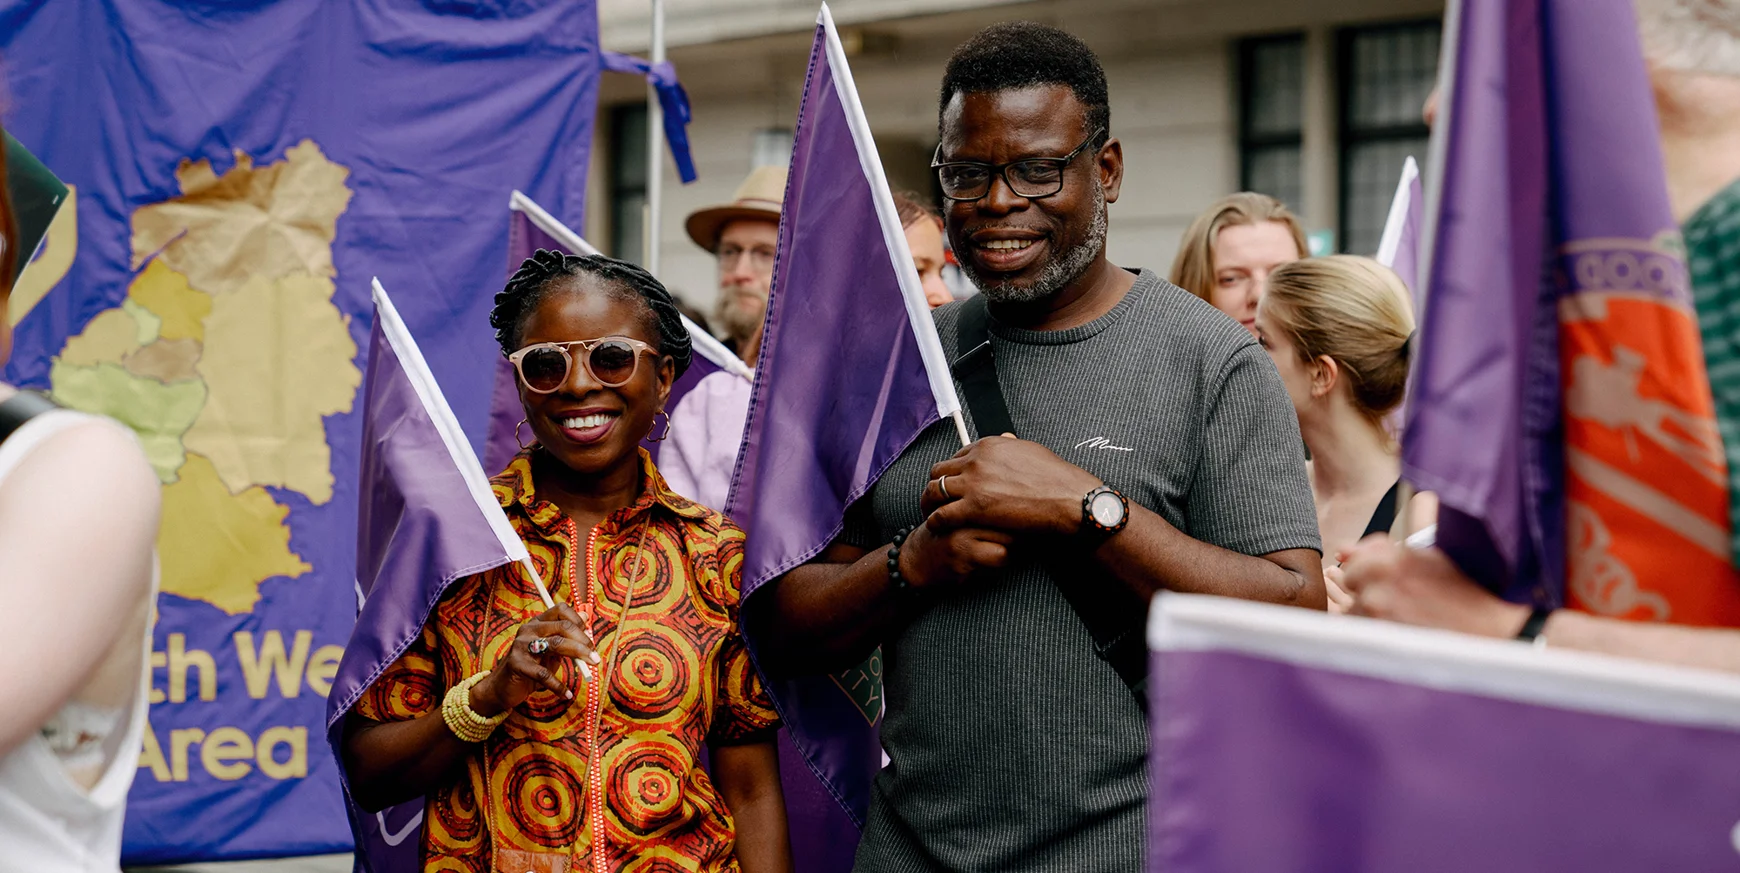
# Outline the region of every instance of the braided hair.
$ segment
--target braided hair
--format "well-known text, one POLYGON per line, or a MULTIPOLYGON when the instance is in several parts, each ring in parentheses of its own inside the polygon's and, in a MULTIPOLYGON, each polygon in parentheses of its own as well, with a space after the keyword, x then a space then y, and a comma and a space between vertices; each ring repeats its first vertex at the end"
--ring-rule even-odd
POLYGON ((503 354, 510 354, 520 348, 523 327, 532 312, 567 280, 590 276, 600 280, 600 287, 615 298, 642 302, 650 314, 659 352, 674 359, 676 377, 681 376, 689 366, 692 356, 691 339, 672 294, 651 274, 634 264, 600 255, 576 256, 540 249, 524 262, 495 297, 489 320, 503 354))

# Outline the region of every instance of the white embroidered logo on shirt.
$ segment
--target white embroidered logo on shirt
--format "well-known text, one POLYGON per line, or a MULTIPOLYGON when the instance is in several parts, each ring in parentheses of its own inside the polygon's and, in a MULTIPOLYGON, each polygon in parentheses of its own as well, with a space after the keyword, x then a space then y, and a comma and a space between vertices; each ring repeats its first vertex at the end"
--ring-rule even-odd
POLYGON ((1133 450, 1133 448, 1114 445, 1106 438, 1102 437, 1093 437, 1076 444, 1075 448, 1103 449, 1128 452, 1133 450))

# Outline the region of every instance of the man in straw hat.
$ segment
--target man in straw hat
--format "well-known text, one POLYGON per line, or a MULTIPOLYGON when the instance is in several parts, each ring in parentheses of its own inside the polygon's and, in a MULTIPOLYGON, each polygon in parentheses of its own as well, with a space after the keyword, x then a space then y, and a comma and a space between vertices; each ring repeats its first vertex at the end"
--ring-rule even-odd
POLYGON ((737 189, 731 203, 704 208, 689 215, 685 225, 690 238, 698 245, 717 257, 719 285, 715 325, 726 345, 753 367, 757 357, 759 338, 769 292, 778 240, 778 225, 788 172, 785 167, 765 167, 754 170, 737 189))
MULTIPOLYGON (((685 226, 691 240, 717 257, 719 291, 713 326, 722 341, 752 367, 756 363, 778 241, 778 224, 787 176, 785 167, 765 167, 754 170, 737 190, 732 203, 704 208, 689 215, 685 226)), ((722 371, 703 378, 671 412, 670 438, 660 453, 660 467, 671 489, 710 508, 723 509, 750 403, 751 383, 735 374, 722 371)))

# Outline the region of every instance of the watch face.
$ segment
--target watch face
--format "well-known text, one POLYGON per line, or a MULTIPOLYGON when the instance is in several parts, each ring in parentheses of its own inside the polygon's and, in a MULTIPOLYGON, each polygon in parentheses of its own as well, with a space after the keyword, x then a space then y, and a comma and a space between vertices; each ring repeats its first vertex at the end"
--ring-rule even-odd
POLYGON ((1125 509, 1123 502, 1116 494, 1108 492, 1102 492, 1094 496, 1091 505, 1091 513, 1095 522, 1107 528, 1116 527, 1124 519, 1125 509))

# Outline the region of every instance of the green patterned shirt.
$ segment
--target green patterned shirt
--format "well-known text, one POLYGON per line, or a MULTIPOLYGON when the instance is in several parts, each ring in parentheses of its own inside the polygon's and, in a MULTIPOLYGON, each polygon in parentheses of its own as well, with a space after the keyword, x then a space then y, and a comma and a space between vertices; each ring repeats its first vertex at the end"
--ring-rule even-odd
POLYGON ((1714 409, 1727 459, 1730 492, 1731 550, 1736 566, 1740 566, 1740 180, 1735 181, 1700 207, 1683 227, 1694 300, 1703 341, 1703 349, 1714 401, 1714 409))

